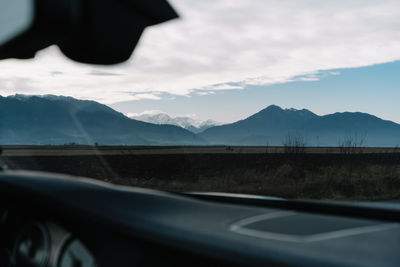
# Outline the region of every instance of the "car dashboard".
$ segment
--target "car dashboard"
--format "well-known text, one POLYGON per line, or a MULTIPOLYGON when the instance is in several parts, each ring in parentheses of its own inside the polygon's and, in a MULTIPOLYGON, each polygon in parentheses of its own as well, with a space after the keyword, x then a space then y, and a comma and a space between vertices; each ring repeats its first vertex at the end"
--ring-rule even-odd
MULTIPOLYGON (((251 205, 217 201, 224 198, 215 193, 212 200, 199 194, 185 195, 128 187, 118 186, 83 178, 51 174, 27 172, 7 172, 0 175, 0 266, 55 266, 59 267, 94 266, 264 266, 268 265, 297 266, 398 266, 400 262, 400 224, 394 215, 399 214, 395 204, 385 206, 386 210, 373 204, 361 203, 358 208, 375 207, 367 211, 390 211, 391 216, 352 216, 304 209, 294 205, 288 209, 288 201, 262 201, 265 205, 251 205), (281 208, 275 203, 284 203, 281 208)), ((237 199, 250 200, 251 196, 238 196, 237 199)))

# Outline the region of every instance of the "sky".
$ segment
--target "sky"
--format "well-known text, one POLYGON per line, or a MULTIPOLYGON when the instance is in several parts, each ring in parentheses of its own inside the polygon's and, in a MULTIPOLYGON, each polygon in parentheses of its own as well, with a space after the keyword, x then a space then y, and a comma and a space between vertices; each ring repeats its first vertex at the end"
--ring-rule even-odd
MULTIPOLYGON (((360 111, 372 114, 381 118, 394 121, 400 123, 400 61, 386 63, 364 67, 322 71, 309 75, 294 77, 292 82, 287 82, 268 85, 245 85, 243 89, 219 90, 209 94, 199 95, 197 90, 186 96, 161 95, 161 100, 152 100, 130 101, 117 103, 110 106, 130 115, 139 115, 143 113, 158 113, 163 112, 175 116, 189 116, 196 119, 205 120, 211 118, 219 122, 228 123, 243 119, 273 104, 278 105, 284 108, 308 109, 319 115, 324 115, 339 112, 348 111, 355 112, 360 111)), ((232 82, 231 86, 238 86, 232 82)))
POLYGON ((186 115, 201 119, 212 119, 222 122, 232 122, 246 117, 273 103, 288 108, 307 108, 320 115, 340 111, 359 111, 366 112, 400 123, 399 95, 400 75, 400 1, 396 0, 218 0, 170 0, 172 4, 180 15, 178 19, 146 29, 132 58, 125 63, 107 67, 88 65, 73 62, 62 55, 56 46, 50 47, 38 53, 34 60, 7 60, 0 62, 0 95, 27 94, 44 94, 67 95, 81 99, 89 99, 101 102, 127 114, 160 111, 176 116, 186 115))

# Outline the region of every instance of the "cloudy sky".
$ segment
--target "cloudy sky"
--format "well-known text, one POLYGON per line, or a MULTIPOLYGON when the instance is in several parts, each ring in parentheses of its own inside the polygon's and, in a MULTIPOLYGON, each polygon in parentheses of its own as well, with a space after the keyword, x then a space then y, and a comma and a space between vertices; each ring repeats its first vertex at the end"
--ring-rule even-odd
POLYGON ((209 118, 224 122, 228 122, 243 118, 270 104, 277 104, 287 107, 308 108, 319 114, 348 110, 369 112, 384 118, 400 122, 400 111, 398 107, 400 74, 400 34, 400 0, 236 0, 170 0, 181 17, 176 20, 149 28, 145 32, 133 56, 128 62, 112 67, 92 66, 72 62, 61 55, 57 47, 51 47, 39 53, 35 59, 28 61, 7 60, 0 63, 0 95, 25 94, 45 94, 68 95, 82 99, 92 99, 109 105, 125 113, 139 113, 151 110, 160 110, 175 116, 188 114, 203 119, 209 118))

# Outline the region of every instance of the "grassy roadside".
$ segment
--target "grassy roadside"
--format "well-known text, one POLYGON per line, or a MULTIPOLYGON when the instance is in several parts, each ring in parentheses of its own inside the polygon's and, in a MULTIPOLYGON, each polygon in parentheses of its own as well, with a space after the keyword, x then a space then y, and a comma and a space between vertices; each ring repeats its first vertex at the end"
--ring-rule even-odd
POLYGON ((320 167, 313 170, 299 170, 297 166, 293 166, 285 164, 267 172, 258 170, 244 170, 240 172, 231 173, 215 176, 199 176, 195 179, 191 179, 173 178, 168 180, 156 178, 118 178, 110 181, 114 183, 170 191, 206 191, 240 193, 264 195, 288 198, 305 199, 353 200, 367 200, 372 201, 400 199, 400 166, 394 166, 390 167, 386 166, 374 165, 355 168, 351 168, 334 166, 320 167))
POLYGON ((370 200, 374 201, 383 200, 400 199, 400 153, 327 154, 323 153, 290 154, 278 153, 235 153, 231 154, 211 153, 196 153, 192 154, 104 155, 99 154, 89 155, 27 156, 5 157, 7 163, 11 169, 23 169, 47 171, 90 177, 118 184, 134 186, 171 191, 212 191, 255 194, 289 198, 313 199, 352 200, 370 200))

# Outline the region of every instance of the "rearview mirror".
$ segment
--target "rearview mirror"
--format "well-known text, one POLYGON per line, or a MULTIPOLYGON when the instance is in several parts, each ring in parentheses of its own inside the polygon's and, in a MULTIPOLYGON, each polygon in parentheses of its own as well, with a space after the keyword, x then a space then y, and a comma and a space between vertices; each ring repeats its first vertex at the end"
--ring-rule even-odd
MULTIPOLYGON (((8 0, 4 2, 33 2, 33 8, 30 13, 19 10, 20 16, 24 17, 25 26, 30 23, 29 28, 21 33, 14 33, 14 38, 3 44, 0 43, 0 59, 13 58, 26 59, 34 57, 37 51, 54 44, 58 46, 64 54, 75 61, 92 64, 116 64, 129 59, 144 29, 148 26, 164 22, 177 17, 176 13, 166 0, 35 0, 8 0), (33 20, 25 15, 33 12, 33 20)), ((0 8, 0 19, 3 20, 5 10, 0 8)), ((4 27, 0 23, 0 28, 4 27)))
POLYGON ((33 0, 0 0, 0 46, 11 39, 25 31, 30 27, 33 21, 34 7, 33 0))

